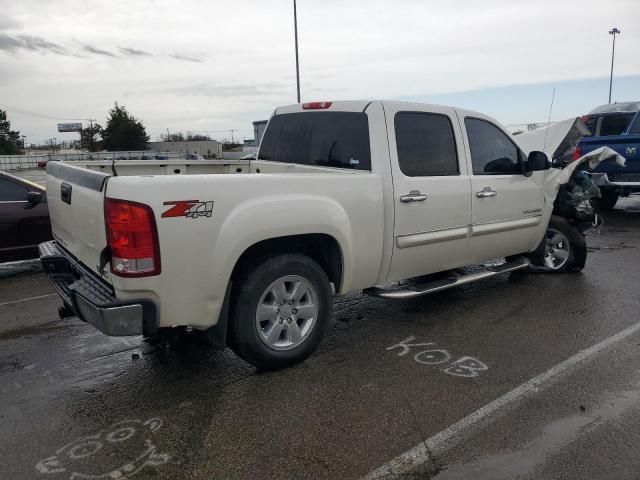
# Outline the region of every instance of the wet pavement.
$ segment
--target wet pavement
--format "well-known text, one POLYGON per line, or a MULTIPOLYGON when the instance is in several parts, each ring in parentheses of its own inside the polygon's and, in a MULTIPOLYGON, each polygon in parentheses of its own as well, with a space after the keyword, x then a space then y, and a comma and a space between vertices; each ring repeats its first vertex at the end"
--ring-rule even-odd
POLYGON ((353 294, 335 300, 333 326, 316 355, 300 366, 277 372, 259 373, 231 353, 205 349, 194 340, 169 349, 132 338, 108 338, 77 319, 56 320, 58 301, 41 273, 28 271, 0 279, 0 459, 0 479, 126 478, 251 479, 273 478, 326 479, 363 477, 427 440, 448 437, 403 472, 403 478, 640 478, 640 348, 640 314, 638 267, 640 260, 640 198, 623 199, 606 220, 600 234, 589 237, 590 255, 582 274, 554 275, 542 274, 508 275, 414 300, 390 301, 353 294), (578 356, 582 360, 514 398, 520 386, 578 356), (607 346, 585 356, 604 340, 607 346))

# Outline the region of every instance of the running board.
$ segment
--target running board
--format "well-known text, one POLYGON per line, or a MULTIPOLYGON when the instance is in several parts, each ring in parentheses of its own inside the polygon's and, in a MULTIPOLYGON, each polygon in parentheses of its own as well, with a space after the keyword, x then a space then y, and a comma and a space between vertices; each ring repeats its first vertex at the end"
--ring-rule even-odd
POLYGON ((482 271, 467 273, 461 273, 451 272, 451 275, 445 278, 420 283, 420 282, 407 286, 396 288, 373 287, 364 290, 365 294, 391 299, 400 299, 411 298, 425 295, 485 279, 504 273, 520 270, 528 267, 530 263, 529 259, 524 257, 519 257, 511 261, 497 266, 489 267, 482 271))

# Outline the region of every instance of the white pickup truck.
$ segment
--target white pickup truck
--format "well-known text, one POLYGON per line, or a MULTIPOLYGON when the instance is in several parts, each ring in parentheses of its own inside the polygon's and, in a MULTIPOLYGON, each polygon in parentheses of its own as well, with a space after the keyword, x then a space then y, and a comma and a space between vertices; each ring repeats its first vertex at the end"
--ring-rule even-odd
POLYGON ((330 322, 333 295, 356 290, 388 298, 404 298, 422 295, 537 264, 559 271, 578 271, 584 266, 587 251, 583 235, 569 221, 551 214, 558 187, 544 188, 550 165, 545 153, 532 152, 527 156, 504 128, 486 115, 449 107, 389 101, 348 101, 299 104, 277 108, 269 121, 256 160, 222 161, 194 161, 51 162, 47 168, 47 191, 54 241, 40 245, 42 265, 64 302, 60 316, 76 315, 108 335, 149 335, 181 326, 204 331, 216 346, 230 345, 239 356, 262 369, 279 368, 305 359, 316 349, 330 322), (502 257, 507 262, 480 270, 462 268, 502 257))

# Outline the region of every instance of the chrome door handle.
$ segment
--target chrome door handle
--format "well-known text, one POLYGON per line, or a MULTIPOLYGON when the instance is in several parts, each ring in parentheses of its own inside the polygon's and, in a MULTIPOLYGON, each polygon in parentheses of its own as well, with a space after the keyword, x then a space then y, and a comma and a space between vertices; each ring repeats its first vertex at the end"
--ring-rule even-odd
POLYGON ((476 196, 479 198, 486 198, 493 197, 497 196, 498 193, 490 188, 491 187, 485 187, 482 191, 476 192, 476 196))
POLYGON ((418 191, 412 191, 408 194, 400 197, 400 201, 404 203, 408 203, 419 202, 425 201, 427 199, 427 195, 423 194, 418 191))

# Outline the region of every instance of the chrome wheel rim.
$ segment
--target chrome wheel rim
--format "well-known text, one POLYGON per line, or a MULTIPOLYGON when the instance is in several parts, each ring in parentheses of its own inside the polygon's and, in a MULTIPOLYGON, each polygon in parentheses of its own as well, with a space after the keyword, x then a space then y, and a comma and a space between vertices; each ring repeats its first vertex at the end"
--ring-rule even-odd
POLYGON ((546 245, 544 262, 546 267, 552 270, 559 270, 568 262, 570 251, 570 243, 567 237, 561 232, 552 228, 548 228, 546 236, 546 245))
POLYGON ((271 349, 280 351, 293 349, 303 343, 308 337, 315 325, 318 315, 318 296, 311 283, 301 276, 289 275, 278 279, 268 286, 261 296, 256 311, 255 324, 260 340, 271 349))

